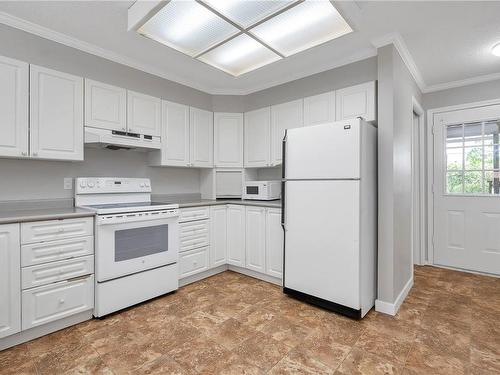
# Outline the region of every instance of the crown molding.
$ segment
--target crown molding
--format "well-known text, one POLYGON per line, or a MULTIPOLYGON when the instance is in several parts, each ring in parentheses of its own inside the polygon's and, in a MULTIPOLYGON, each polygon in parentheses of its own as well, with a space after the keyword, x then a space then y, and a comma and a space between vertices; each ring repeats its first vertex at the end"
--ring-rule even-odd
POLYGON ((455 88, 477 84, 486 82, 491 81, 500 80, 500 72, 490 74, 473 77, 462 80, 453 81, 427 86, 424 93, 429 93, 455 88))
POLYGON ((399 33, 392 33, 383 36, 379 38, 374 39, 370 42, 377 48, 380 48, 387 45, 393 44, 396 49, 397 50, 406 66, 422 93, 426 92, 427 86, 407 46, 402 37, 399 33))
POLYGON ((196 84, 181 77, 176 75, 166 73, 148 65, 122 55, 110 51, 103 48, 45 27, 17 17, 5 12, 0 12, 0 23, 35 35, 85 52, 141 71, 190 87, 194 89, 202 91, 211 94, 210 88, 203 85, 196 84))

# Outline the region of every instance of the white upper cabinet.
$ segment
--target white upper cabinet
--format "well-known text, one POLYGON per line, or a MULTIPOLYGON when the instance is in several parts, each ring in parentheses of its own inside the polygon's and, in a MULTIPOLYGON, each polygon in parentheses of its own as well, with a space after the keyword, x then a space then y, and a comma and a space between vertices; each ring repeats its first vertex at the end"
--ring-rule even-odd
POLYGON ((270 132, 271 110, 269 106, 264 108, 244 113, 244 167, 263 167, 270 166, 270 132))
POLYGON ((189 134, 189 106, 179 104, 166 101, 162 101, 162 139, 161 162, 156 164, 172 166, 189 166, 190 161, 189 149, 190 145, 189 134))
POLYGON ((227 212, 227 263, 233 265, 241 267, 245 267, 245 206, 233 205, 228 205, 227 212))
POLYGON ((210 220, 211 229, 210 236, 210 267, 215 267, 226 264, 227 250, 227 209, 225 205, 221 206, 217 206, 211 207, 210 220))
POLYGON ((266 273, 272 276, 280 278, 282 277, 283 263, 283 240, 284 236, 281 224, 281 209, 276 209, 268 208, 266 215, 266 273))
POLYGON ((213 112, 208 111, 196 108, 190 107, 190 162, 192 167, 213 168, 213 112))
POLYGON ((13 157, 23 157, 28 156, 28 130, 29 126, 28 122, 29 80, 29 66, 27 63, 0 56, 0 156, 13 157))
POLYGON ((75 160, 83 160, 83 78, 37 66, 31 64, 30 69, 30 124, 31 156, 44 159, 75 160))
POLYGON ((85 79, 85 125, 91 127, 121 131, 127 131, 127 102, 127 92, 125 89, 88 79, 85 79))
POLYGON ((275 166, 281 164, 282 160, 282 143, 286 129, 290 129, 304 126, 303 125, 303 99, 293 101, 277 105, 271 106, 271 166, 275 166))
POLYGON ((339 121, 357 117, 361 117, 366 121, 376 121, 377 117, 376 112, 376 84, 374 81, 353 86, 342 89, 336 91, 336 120, 339 121))
POLYGON ((265 265, 266 249, 266 216, 265 218, 266 209, 261 207, 248 207, 246 209, 246 268, 259 272, 265 273, 266 269, 265 265))
POLYGON ((20 241, 19 224, 8 224, 6 225, 0 225, 0 317, 0 338, 8 336, 21 331, 21 289, 20 282, 21 278, 20 251, 20 241))
POLYGON ((311 126, 320 124, 331 123, 335 121, 335 91, 331 91, 329 92, 304 98, 304 126, 311 126))
POLYGON ((161 136, 161 99, 147 95, 131 91, 127 91, 127 125, 128 132, 154 136, 161 136))
POLYGON ((215 167, 230 167, 243 168, 243 114, 239 113, 214 113, 214 161, 215 167))

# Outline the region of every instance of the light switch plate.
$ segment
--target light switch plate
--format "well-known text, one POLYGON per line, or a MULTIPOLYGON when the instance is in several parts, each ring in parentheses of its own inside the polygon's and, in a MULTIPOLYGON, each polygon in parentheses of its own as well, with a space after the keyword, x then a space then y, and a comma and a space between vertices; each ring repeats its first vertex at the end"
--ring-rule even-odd
POLYGON ((71 178, 64 178, 64 189, 67 190, 72 190, 73 186, 73 179, 71 178))

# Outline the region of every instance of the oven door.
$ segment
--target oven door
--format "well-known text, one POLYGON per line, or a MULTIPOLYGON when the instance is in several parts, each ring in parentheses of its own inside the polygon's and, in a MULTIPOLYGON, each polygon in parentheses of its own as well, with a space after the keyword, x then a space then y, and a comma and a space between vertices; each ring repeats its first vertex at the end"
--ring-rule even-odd
POLYGON ((96 222, 96 281, 101 282, 166 265, 176 263, 178 259, 178 210, 161 212, 120 214, 112 215, 98 215, 96 222))

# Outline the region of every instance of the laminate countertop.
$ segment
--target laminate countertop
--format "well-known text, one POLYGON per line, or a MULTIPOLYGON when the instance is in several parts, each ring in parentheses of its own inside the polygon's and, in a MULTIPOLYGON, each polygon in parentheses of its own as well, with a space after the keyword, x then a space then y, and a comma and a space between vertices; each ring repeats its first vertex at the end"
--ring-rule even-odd
MULTIPOLYGON (((220 199, 216 200, 204 199, 197 199, 199 200, 174 201, 170 201, 165 203, 175 203, 179 204, 179 208, 199 207, 203 206, 224 205, 229 204, 251 206, 264 207, 277 208, 281 208, 281 200, 263 201, 252 200, 230 199, 220 199)), ((161 200, 158 201, 161 202, 161 200)))
POLYGON ((81 208, 73 207, 51 208, 43 208, 37 207, 32 209, 26 208, 16 210, 10 209, 4 209, 0 208, 0 224, 38 221, 63 219, 83 217, 91 217, 95 215, 95 212, 81 208))

